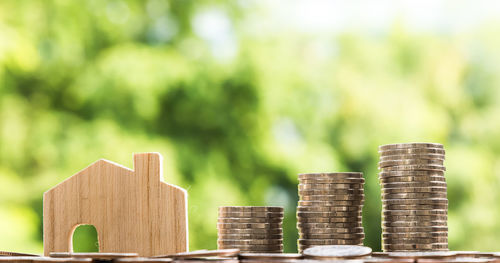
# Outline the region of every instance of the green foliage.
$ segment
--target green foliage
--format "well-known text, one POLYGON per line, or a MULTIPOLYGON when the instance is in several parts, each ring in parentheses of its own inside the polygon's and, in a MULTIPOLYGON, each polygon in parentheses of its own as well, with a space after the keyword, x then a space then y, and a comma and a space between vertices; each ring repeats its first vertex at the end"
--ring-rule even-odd
MULTIPOLYGON (((381 39, 357 32, 325 37, 294 32, 255 34, 245 22, 262 15, 257 7, 225 1, 194 2, 190 1, 103 1, 0 1, 0 223, 0 247, 4 250, 40 252, 42 248, 42 193, 99 158, 105 158, 132 167, 132 152, 155 151, 164 154, 165 181, 187 188, 189 196, 190 249, 215 249, 217 207, 223 205, 285 205, 285 250, 296 250, 295 208, 297 200, 296 173, 323 171, 362 171, 366 178, 366 202, 364 210, 365 244, 380 250, 380 192, 377 179, 377 146, 386 143, 417 141, 442 142, 446 146, 450 205, 450 248, 458 250, 494 250, 499 241, 499 185, 500 121, 500 98, 498 61, 500 56, 498 33, 488 27, 471 35, 417 35, 397 26, 381 39), (222 33, 222 40, 212 39, 197 27, 205 13, 230 22, 230 28, 222 33), (223 44, 234 40, 235 52, 223 44)), ((94 239, 88 230, 81 229, 82 242, 94 239)), ((81 251, 94 248, 77 247, 81 251)))

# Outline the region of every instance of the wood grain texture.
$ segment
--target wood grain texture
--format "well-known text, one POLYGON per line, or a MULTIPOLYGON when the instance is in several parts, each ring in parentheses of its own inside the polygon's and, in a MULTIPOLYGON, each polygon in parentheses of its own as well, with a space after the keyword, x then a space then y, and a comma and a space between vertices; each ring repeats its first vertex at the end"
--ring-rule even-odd
POLYGON ((134 154, 134 171, 118 164, 105 160, 99 160, 51 189, 44 194, 43 207, 44 247, 44 253, 47 257, 50 252, 72 252, 72 235, 77 226, 84 224, 94 225, 98 234, 99 252, 137 253, 141 256, 150 256, 183 252, 188 251, 187 218, 187 194, 184 189, 163 182, 162 173, 162 156, 157 153, 134 154))

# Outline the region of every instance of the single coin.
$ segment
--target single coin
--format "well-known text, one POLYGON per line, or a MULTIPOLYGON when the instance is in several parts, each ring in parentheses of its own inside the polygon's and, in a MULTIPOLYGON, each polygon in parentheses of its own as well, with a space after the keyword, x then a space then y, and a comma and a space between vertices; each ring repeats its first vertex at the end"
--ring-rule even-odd
POLYGON ((301 259, 303 256, 301 254, 293 253, 240 253, 239 256, 240 260, 241 259, 262 260, 282 260, 301 259))
POLYGON ((364 184, 365 180, 364 178, 340 178, 336 179, 324 177, 325 178, 311 179, 299 179, 299 183, 302 184, 308 184, 305 182, 311 181, 314 183, 319 183, 338 184, 364 184))
POLYGON ((411 232, 393 233, 383 232, 382 235, 383 238, 391 239, 408 238, 430 238, 443 237, 447 237, 449 233, 445 232, 411 232))
POLYGON ((303 201, 332 201, 336 200, 343 201, 358 200, 362 200, 364 199, 364 195, 351 195, 353 196, 347 195, 313 195, 309 196, 303 195, 299 195, 300 199, 303 201))
POLYGON ((396 149, 418 148, 433 148, 444 149, 444 145, 437 143, 413 142, 411 143, 404 143, 388 144, 379 146, 379 151, 389 150, 396 149))
POLYGON ((303 234, 299 234, 299 238, 304 239, 360 239, 365 238, 365 237, 364 233, 359 233, 339 234, 317 234, 301 233, 303 234))
POLYGON ((414 204, 428 204, 426 205, 433 204, 431 205, 440 204, 448 204, 448 199, 444 198, 422 198, 418 199, 383 199, 382 201, 384 205, 392 205, 397 204, 401 205, 414 204))
POLYGON ((219 212, 276 212, 281 213, 285 212, 283 207, 275 206, 223 206, 219 207, 219 212))
POLYGON ((60 252, 51 252, 49 257, 58 258, 84 258, 99 259, 106 260, 119 258, 132 257, 138 257, 138 253, 82 253, 60 252))
POLYGON ((384 205, 382 206, 383 210, 428 210, 439 209, 444 210, 448 209, 448 205, 446 204, 438 205, 440 204, 432 205, 420 205, 416 204, 418 205, 384 205))
POLYGON ((300 196, 301 195, 352 195, 350 196, 363 195, 364 193, 364 189, 356 189, 358 190, 352 189, 316 189, 300 190, 300 188, 298 192, 300 196))
POLYGON ((404 188, 382 188, 382 192, 386 194, 403 193, 427 193, 438 192, 442 192, 446 193, 448 188, 444 187, 406 187, 404 188))
POLYGON ((399 165, 386 167, 382 168, 383 172, 390 171, 412 171, 417 170, 417 171, 421 170, 426 171, 446 171, 446 170, 445 166, 441 165, 433 165, 419 164, 415 164, 413 165, 399 165))
POLYGON ((201 250, 188 252, 184 252, 175 254, 161 255, 157 256, 153 256, 153 258, 199 258, 204 257, 202 258, 209 257, 237 257, 240 251, 237 249, 224 249, 222 250, 201 250))
POLYGON ((447 234, 448 228, 449 227, 444 226, 440 226, 420 227, 388 227, 382 226, 382 231, 386 233, 399 233, 418 232, 422 233, 429 232, 446 232, 447 234))
POLYGON ((380 161, 402 160, 417 159, 424 159, 441 160, 445 160, 445 155, 443 154, 428 153, 427 155, 426 153, 420 154, 406 154, 402 153, 404 154, 384 155, 380 156, 380 161))
POLYGON ((379 176, 379 180, 381 184, 392 183, 414 182, 446 182, 446 180, 444 176, 401 176, 389 177, 385 177, 379 176))
POLYGON ((384 251, 390 251, 413 250, 432 250, 433 248, 433 244, 382 244, 382 247, 384 251))
POLYGON ((218 223, 282 223, 283 219, 284 218, 257 218, 259 217, 253 218, 228 218, 220 217, 222 218, 218 218, 218 223))
POLYGON ((351 245, 329 245, 325 246, 319 246, 306 249, 303 253, 305 257, 309 258, 334 259, 338 259, 359 258, 369 256, 372 252, 371 248, 363 246, 351 245))
POLYGON ((342 229, 345 228, 354 229, 358 228, 363 227, 361 221, 356 221, 358 222, 340 223, 302 223, 298 222, 297 225, 298 228, 303 230, 312 229, 327 229, 334 228, 332 229, 338 228, 342 229))
POLYGON ((399 216, 418 215, 447 215, 447 210, 383 210, 383 215, 388 216, 399 216))
POLYGON ((433 221, 382 221, 382 225, 385 227, 430 227, 447 226, 447 220, 443 220, 439 221, 440 220, 437 220, 433 221))
POLYGON ((342 172, 338 173, 307 173, 299 174, 298 177, 300 179, 314 179, 329 178, 335 179, 356 178, 363 178, 363 173, 359 172, 342 172))
POLYGON ((318 200, 312 201, 307 201, 299 200, 298 203, 299 206, 318 206, 322 207, 333 206, 333 207, 338 206, 342 206, 340 207, 347 206, 359 206, 364 204, 364 200, 349 200, 345 201, 341 200, 325 201, 318 200))
POLYGON ((403 216, 405 215, 397 216, 383 215, 382 218, 386 221, 443 221, 447 220, 447 215, 439 215, 425 216, 415 215, 403 216))
POLYGON ((283 234, 237 234, 219 234, 218 237, 220 239, 283 239, 283 234))
POLYGON ((243 250, 250 251, 273 251, 280 250, 284 249, 282 244, 274 245, 254 245, 234 244, 222 244, 218 243, 219 248, 220 247, 224 247, 224 249, 233 248, 237 248, 241 250, 242 252, 243 250))
MULTIPOLYGON (((138 257, 134 258, 119 258, 112 260, 112 262, 116 262, 139 263, 157 263, 171 262, 175 261, 171 258, 163 258, 153 257, 149 258, 143 257, 138 257)), ((107 261, 102 261, 98 260, 95 262, 109 262, 107 261)), ((91 261, 92 263, 92 259, 88 259, 90 263, 91 261)), ((47 261, 47 263, 52 263, 49 261, 47 261)), ((184 260, 180 259, 178 260, 182 261, 184 260)), ((74 261, 70 261, 68 262, 72 262, 74 261)))
POLYGON ((351 234, 356 233, 356 234, 360 233, 364 233, 364 228, 362 227, 352 227, 350 228, 299 228, 299 235, 302 234, 351 234))
POLYGON ((408 193, 388 194, 382 194, 382 199, 418 199, 439 198, 447 198, 447 193, 445 192, 434 192, 430 193, 408 193))
POLYGON ((298 244, 301 245, 311 245, 315 246, 324 245, 358 245, 363 243, 363 239, 358 240, 352 239, 298 239, 298 244))
POLYGON ((447 183, 446 182, 438 181, 439 182, 431 181, 426 181, 424 182, 420 181, 418 182, 407 182, 385 183, 381 184, 381 188, 404 188, 423 187, 447 187, 447 183))
MULTIPOLYGON (((0 257, 0 262, 6 262, 25 263, 29 263, 33 262, 40 263, 52 263, 56 262, 73 263, 82 263, 91 262, 94 260, 90 258, 64 258, 42 257, 33 257, 17 256, 18 257, 13 257, 13 259, 11 260, 7 259, 11 257, 0 257)), ((166 260, 164 259, 160 261, 167 262, 172 261, 172 259, 166 260)), ((135 257, 133 258, 122 258, 125 259, 139 259, 135 257)), ((106 261, 112 261, 110 260, 103 260, 106 261)), ((113 262, 116 260, 118 259, 114 259, 113 262)), ((99 261, 101 260, 97 260, 95 261, 99 261)))
POLYGON ((217 223, 217 228, 220 229, 277 229, 282 228, 282 224, 280 223, 217 223))
POLYGON ((387 167, 397 166, 406 165, 427 165, 444 166, 444 160, 438 159, 405 159, 401 160, 395 160, 381 161, 378 163, 378 167, 381 168, 385 169, 387 167))
POLYGON ((218 214, 220 219, 220 217, 231 218, 252 218, 256 217, 269 218, 282 218, 285 214, 281 212, 220 212, 220 210, 218 214))
MULTIPOLYGON (((496 259, 490 258, 482 258, 464 257, 457 257, 457 258, 446 260, 446 262, 461 263, 492 263, 497 261, 496 259)), ((418 262, 427 263, 440 263, 444 261, 445 260, 439 259, 418 259, 418 262)))
POLYGON ((324 182, 324 183, 315 181, 317 182, 311 183, 306 183, 302 182, 298 185, 298 189, 301 190, 314 190, 312 189, 321 190, 332 190, 336 189, 353 190, 360 190, 364 189, 364 184, 342 184, 330 183, 324 182))
POLYGON ((16 252, 2 251, 0 251, 0 256, 18 257, 41 257, 41 255, 32 254, 16 252))
POLYGON ((304 212, 345 212, 360 211, 362 210, 362 206, 324 206, 326 207, 318 206, 297 206, 297 211, 304 212))
POLYGON ((392 177, 411 176, 415 177, 428 176, 444 176, 445 172, 446 171, 437 171, 417 170, 402 170, 400 171, 383 171, 379 172, 379 177, 392 177))
POLYGON ((232 240, 226 239, 219 239, 217 240, 218 244, 235 245, 275 245, 282 244, 284 240, 280 239, 236 239, 232 240))
MULTIPOLYGON (((378 253, 373 251, 372 256, 372 257, 364 259, 363 258, 363 263, 414 263, 414 260, 410 259, 398 259, 383 257, 373 256, 373 253, 378 253)), ((378 252, 379 253, 388 254, 385 252, 378 252)))
POLYGON ((448 242, 448 237, 438 237, 422 238, 418 237, 410 238, 399 238, 387 237, 383 237, 383 243, 386 244, 421 244, 440 243, 444 243, 448 242))
POLYGON ((442 148, 410 148, 404 149, 403 148, 399 149, 381 150, 378 151, 380 156, 400 155, 411 154, 440 154, 445 155, 446 151, 442 148))
POLYGON ((457 253, 452 251, 445 251, 447 252, 441 251, 437 252, 433 251, 434 252, 389 252, 388 257, 394 258, 398 258, 419 259, 424 259, 424 258, 428 259, 433 258, 431 259, 451 258, 455 258, 457 255, 457 253))
POLYGON ((274 229, 257 228, 255 229, 222 229, 218 228, 217 231, 219 235, 224 234, 270 234, 268 235, 277 234, 283 234, 283 232, 282 228, 274 229))
POLYGON ((362 218, 363 217, 359 216, 357 217, 349 217, 329 218, 307 218, 297 217, 297 222, 304 223, 340 223, 359 222, 357 221, 361 222, 362 218))
POLYGON ((300 217, 305 218, 309 218, 328 217, 353 217, 362 216, 361 211, 357 211, 353 212, 297 212, 297 216, 300 217))
POLYGON ((386 258, 388 256, 388 252, 372 252, 371 256, 372 258, 376 257, 381 258, 386 258))

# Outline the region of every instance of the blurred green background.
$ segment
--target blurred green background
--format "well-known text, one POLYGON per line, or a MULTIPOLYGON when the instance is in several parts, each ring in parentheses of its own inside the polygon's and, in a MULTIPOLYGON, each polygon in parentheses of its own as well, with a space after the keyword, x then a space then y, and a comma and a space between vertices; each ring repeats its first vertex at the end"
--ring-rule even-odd
MULTIPOLYGON (((296 251, 295 207, 297 200, 297 173, 327 171, 362 171, 366 178, 366 201, 364 210, 365 244, 380 250, 380 190, 377 177, 378 145, 389 143, 417 141, 441 142, 446 146, 449 207, 449 248, 456 250, 497 250, 500 243, 500 158, 500 35, 499 8, 497 2, 429 1, 385 1, 370 3, 359 1, 218 1, 146 0, 126 1, 0 0, 0 250, 42 253, 42 193, 101 157, 132 168, 132 152, 157 151, 163 155, 165 180, 188 190, 190 249, 216 249, 217 206, 226 205, 283 205, 286 210, 284 229, 286 252, 296 251)), ((89 226, 75 232, 75 251, 95 251, 95 234, 89 226)))

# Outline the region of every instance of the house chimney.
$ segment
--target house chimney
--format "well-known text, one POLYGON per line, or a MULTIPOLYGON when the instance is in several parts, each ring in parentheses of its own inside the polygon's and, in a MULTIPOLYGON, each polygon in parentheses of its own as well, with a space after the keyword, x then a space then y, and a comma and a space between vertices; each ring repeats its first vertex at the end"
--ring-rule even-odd
POLYGON ((158 153, 134 153, 134 171, 137 176, 142 176, 141 180, 148 178, 147 182, 156 182, 163 181, 162 156, 158 153))

